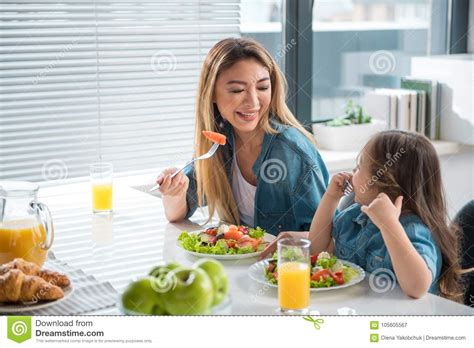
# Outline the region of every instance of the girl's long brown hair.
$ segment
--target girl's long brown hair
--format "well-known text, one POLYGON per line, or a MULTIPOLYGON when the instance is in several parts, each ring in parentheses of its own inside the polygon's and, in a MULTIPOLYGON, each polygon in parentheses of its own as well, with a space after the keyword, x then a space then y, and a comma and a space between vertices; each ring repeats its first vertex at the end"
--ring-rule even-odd
POLYGON ((448 217, 439 159, 435 150, 429 139, 420 134, 396 130, 391 130, 378 133, 366 144, 363 150, 364 158, 369 164, 373 184, 380 192, 384 192, 394 201, 400 194, 404 197, 402 209, 402 214, 409 212, 417 215, 428 227, 442 254, 442 267, 439 279, 439 292, 441 296, 462 303, 464 293, 461 278, 464 272, 461 268, 459 230, 456 226, 448 221, 448 217))
MULTIPOLYGON (((213 46, 206 57, 202 67, 197 93, 195 138, 196 144, 195 156, 199 156, 207 152, 213 144, 202 136, 202 130, 221 132, 219 124, 221 120, 213 100, 215 85, 219 74, 241 60, 254 59, 264 66, 269 71, 271 86, 271 98, 269 109, 265 110, 258 126, 266 132, 272 134, 276 133, 269 123, 270 113, 283 125, 289 125, 297 129, 302 133, 315 145, 315 141, 312 136, 297 120, 286 105, 286 81, 274 59, 258 42, 247 38, 229 38, 220 41, 213 46)), ((220 220, 236 224, 240 222, 239 213, 225 169, 222 153, 219 151, 208 160, 196 162, 197 193, 200 206, 207 204, 209 212, 209 221, 217 210, 220 220)))

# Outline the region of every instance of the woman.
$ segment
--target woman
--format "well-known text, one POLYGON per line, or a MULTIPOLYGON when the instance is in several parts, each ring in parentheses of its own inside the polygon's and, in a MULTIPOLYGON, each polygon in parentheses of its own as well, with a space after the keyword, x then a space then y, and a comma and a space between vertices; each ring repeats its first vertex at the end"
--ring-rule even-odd
POLYGON ((301 126, 286 105, 286 82, 275 61, 265 49, 254 40, 229 38, 219 42, 210 50, 203 64, 197 93, 196 118, 196 157, 209 151, 211 143, 200 134, 204 130, 222 133, 227 136, 227 145, 219 147, 217 153, 209 159, 195 162, 195 165, 171 179, 174 168, 167 169, 158 177, 167 219, 172 222, 191 217, 198 206, 208 205, 210 219, 217 210, 220 220, 230 223, 261 227, 275 235, 283 230, 308 231, 315 211, 328 183, 328 172, 316 148, 312 135, 301 126))

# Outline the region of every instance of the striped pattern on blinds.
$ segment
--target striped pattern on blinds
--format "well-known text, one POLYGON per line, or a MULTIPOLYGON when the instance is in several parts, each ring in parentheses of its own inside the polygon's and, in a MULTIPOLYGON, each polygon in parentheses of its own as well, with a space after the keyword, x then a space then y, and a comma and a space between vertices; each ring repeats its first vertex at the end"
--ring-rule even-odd
POLYGON ((218 41, 226 37, 239 36, 240 12, 240 0, 118 0, 74 1, 28 0, 16 1, 2 0, 0 19, 0 178, 37 181, 74 178, 88 175, 88 165, 93 162, 102 161, 112 162, 116 172, 143 171, 170 165, 189 158, 192 154, 193 142, 195 93, 201 64, 208 50, 218 41))

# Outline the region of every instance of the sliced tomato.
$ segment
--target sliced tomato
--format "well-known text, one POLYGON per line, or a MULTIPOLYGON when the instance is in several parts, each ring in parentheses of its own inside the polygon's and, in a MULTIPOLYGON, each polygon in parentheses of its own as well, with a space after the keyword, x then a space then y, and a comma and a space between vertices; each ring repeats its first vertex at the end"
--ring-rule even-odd
POLYGON ((205 231, 206 233, 207 234, 212 236, 216 236, 217 234, 217 229, 215 228, 210 228, 205 231))
POLYGON ((242 238, 243 234, 243 233, 237 230, 229 230, 229 231, 224 233, 224 238, 227 239, 232 239, 237 241, 242 238))
POLYGON ((217 143, 221 145, 225 145, 226 143, 226 136, 222 134, 216 132, 208 131, 202 131, 202 133, 206 138, 215 143, 217 143))
POLYGON ((270 264, 267 266, 267 271, 270 273, 272 273, 274 270, 276 266, 276 265, 272 263, 268 263, 270 264))
POLYGON ((318 255, 311 255, 310 258, 311 264, 314 265, 316 264, 318 255))
POLYGON ((344 283, 343 273, 341 272, 334 272, 336 273, 332 273, 332 277, 337 285, 343 285, 344 283))
POLYGON ((249 232, 248 228, 244 226, 240 226, 239 225, 238 230, 244 234, 248 234, 249 232))
POLYGON ((251 237, 247 235, 243 235, 237 242, 238 246, 240 247, 251 246, 253 250, 256 250, 260 243, 260 241, 251 237))
POLYGON ((238 231, 238 227, 235 225, 229 225, 229 231, 238 231))
POLYGON ((323 269, 316 272, 311 276, 311 280, 316 281, 320 281, 321 279, 325 279, 332 276, 330 271, 326 269, 323 269))
POLYGON ((234 248, 236 245, 236 240, 232 239, 225 239, 226 242, 229 248, 234 248))

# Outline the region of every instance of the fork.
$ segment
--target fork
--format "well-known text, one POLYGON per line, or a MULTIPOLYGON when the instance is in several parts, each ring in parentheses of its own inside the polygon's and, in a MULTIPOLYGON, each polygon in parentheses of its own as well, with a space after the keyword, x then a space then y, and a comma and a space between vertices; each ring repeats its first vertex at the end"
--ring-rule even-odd
MULTIPOLYGON (((171 175, 171 179, 175 177, 178 173, 182 171, 187 167, 196 161, 201 160, 207 159, 213 156, 214 154, 217 150, 220 144, 214 143, 212 147, 210 148, 208 152, 198 157, 193 159, 186 163, 183 167, 179 169, 171 175)), ((160 188, 160 184, 157 184, 150 189, 149 192, 152 192, 160 188)))
POLYGON ((347 180, 345 180, 343 187, 343 192, 344 196, 348 196, 353 190, 353 187, 351 183, 347 180))

